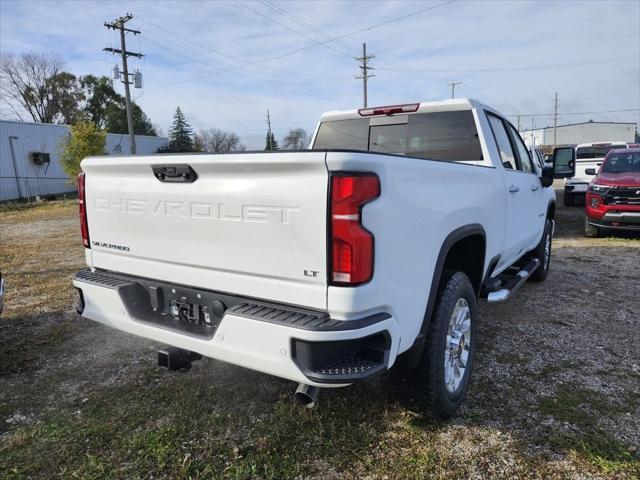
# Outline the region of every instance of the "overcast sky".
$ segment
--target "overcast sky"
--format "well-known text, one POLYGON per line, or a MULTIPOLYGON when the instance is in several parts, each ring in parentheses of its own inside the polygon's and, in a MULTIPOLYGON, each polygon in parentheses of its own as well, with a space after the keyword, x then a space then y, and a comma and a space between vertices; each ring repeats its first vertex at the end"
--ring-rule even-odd
MULTIPOLYGON (((451 95, 447 83, 457 81, 456 96, 476 98, 507 114, 522 114, 521 124, 531 126, 531 113, 553 113, 553 96, 558 91, 562 124, 587 120, 640 122, 640 1, 446 1, 337 1, 299 2, 278 0, 113 2, 88 0, 73 2, 0 0, 0 45, 1 53, 48 52, 61 54, 73 74, 109 75, 118 58, 101 50, 105 47, 119 48, 119 36, 102 24, 130 11, 134 17, 127 26, 141 30, 142 35, 127 35, 127 49, 144 53, 144 60, 130 59, 130 69, 143 71, 144 89, 132 91, 135 98, 154 123, 167 132, 174 110, 179 104, 195 130, 210 127, 235 131, 248 148, 264 148, 265 114, 270 109, 273 129, 279 140, 289 128, 302 127, 311 133, 322 111, 361 107, 363 82, 354 79, 363 41, 376 58, 371 61, 376 76, 369 81, 369 106, 442 99, 451 95), (569 115, 569 113, 637 109, 629 112, 569 115)), ((536 126, 552 124, 552 118, 535 116, 536 126)))

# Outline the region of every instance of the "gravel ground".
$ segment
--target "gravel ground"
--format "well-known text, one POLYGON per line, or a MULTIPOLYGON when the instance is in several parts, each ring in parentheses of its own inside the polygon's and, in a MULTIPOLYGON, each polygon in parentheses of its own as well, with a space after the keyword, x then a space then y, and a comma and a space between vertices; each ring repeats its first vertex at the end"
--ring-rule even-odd
POLYGON ((69 277, 84 265, 75 205, 55 203, 27 208, 0 210, 0 265, 8 284, 5 311, 0 318, 0 478, 607 478, 638 478, 640 474, 640 267, 640 236, 627 235, 601 239, 583 238, 581 208, 559 208, 550 277, 542 284, 526 284, 512 301, 502 304, 480 303, 479 339, 473 383, 459 416, 445 423, 437 422, 422 413, 420 385, 410 384, 394 370, 362 384, 323 393, 319 407, 309 412, 291 405, 294 384, 206 358, 187 373, 164 372, 154 365, 157 344, 121 333, 77 317, 72 308, 75 298, 69 277))

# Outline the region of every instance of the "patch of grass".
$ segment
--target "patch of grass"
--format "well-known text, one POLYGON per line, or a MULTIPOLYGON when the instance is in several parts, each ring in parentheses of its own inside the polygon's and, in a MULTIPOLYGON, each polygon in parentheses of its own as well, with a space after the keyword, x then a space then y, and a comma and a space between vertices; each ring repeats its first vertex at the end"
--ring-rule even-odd
POLYGON ((580 364, 570 361, 566 360, 553 363, 549 363, 543 366, 538 375, 542 378, 546 378, 551 377, 560 372, 566 370, 572 370, 578 368, 580 364))
POLYGON ((28 221, 46 218, 68 216, 69 212, 78 209, 75 196, 70 196, 61 200, 38 202, 21 202, 13 201, 0 203, 0 221, 28 221))
POLYGON ((529 363, 529 359, 521 355, 513 353, 495 353, 494 358, 498 363, 506 365, 512 365, 516 364, 517 365, 524 366, 529 363))
POLYGON ((289 395, 279 395, 271 404, 241 405, 237 396, 185 376, 169 385, 158 385, 152 381, 142 381, 138 387, 122 386, 105 388, 80 406, 80 412, 55 413, 42 425, 24 427, 10 433, 10 441, 0 444, 0 477, 23 475, 32 478, 182 478, 281 479, 331 476, 326 472, 341 472, 341 477, 360 478, 366 475, 393 478, 427 478, 438 466, 438 455, 430 434, 439 428, 434 422, 415 421, 373 388, 356 386, 352 394, 326 394, 322 400, 322 408, 311 411, 294 406, 289 395))
POLYGON ((610 402, 605 395, 583 388, 564 386, 558 389, 555 396, 542 398, 539 403, 539 408, 542 413, 553 416, 556 420, 573 424, 580 429, 581 433, 567 433, 556 435, 551 438, 556 447, 574 452, 607 474, 621 472, 640 473, 640 463, 635 459, 627 447, 599 428, 597 418, 615 412, 621 412, 621 407, 610 402))

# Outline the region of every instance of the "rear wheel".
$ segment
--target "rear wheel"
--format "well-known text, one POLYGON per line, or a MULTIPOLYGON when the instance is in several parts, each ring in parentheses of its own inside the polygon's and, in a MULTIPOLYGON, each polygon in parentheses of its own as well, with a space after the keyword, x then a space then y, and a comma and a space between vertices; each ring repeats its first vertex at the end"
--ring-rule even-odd
POLYGON ((551 255, 552 237, 552 223, 550 219, 546 219, 545 226, 542 238, 540 242, 533 252, 533 256, 538 258, 541 263, 531 276, 530 278, 532 281, 541 282, 545 280, 549 272, 551 255))
POLYGON ((418 381, 426 382, 426 401, 429 412, 440 418, 448 418, 454 414, 464 399, 472 372, 476 339, 476 320, 477 312, 475 292, 468 278, 462 271, 446 271, 440 284, 436 306, 429 326, 425 348, 418 373, 418 381))
POLYGON ((601 232, 599 228, 593 225, 589 224, 588 219, 589 218, 585 216, 585 236, 589 238, 595 238, 599 237, 601 232))

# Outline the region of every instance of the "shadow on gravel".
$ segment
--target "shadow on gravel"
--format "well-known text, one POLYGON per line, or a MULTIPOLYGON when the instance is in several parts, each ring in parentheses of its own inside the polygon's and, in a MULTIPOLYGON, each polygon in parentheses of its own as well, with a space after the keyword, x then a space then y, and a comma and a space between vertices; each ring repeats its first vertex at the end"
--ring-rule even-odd
POLYGON ((61 350, 65 341, 75 334, 73 322, 75 315, 64 311, 37 315, 8 317, 4 314, 0 321, 0 371, 0 376, 18 373, 24 373, 36 370, 43 361, 50 357, 53 353, 61 350))

